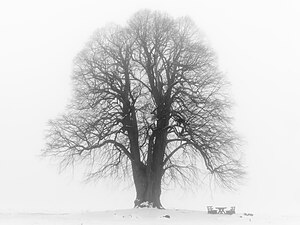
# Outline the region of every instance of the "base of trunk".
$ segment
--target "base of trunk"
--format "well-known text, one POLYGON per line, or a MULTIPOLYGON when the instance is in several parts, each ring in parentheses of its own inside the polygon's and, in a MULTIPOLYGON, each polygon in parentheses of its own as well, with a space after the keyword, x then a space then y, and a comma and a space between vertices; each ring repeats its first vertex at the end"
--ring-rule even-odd
POLYGON ((164 209, 164 207, 162 206, 160 202, 159 203, 151 201, 142 201, 138 199, 137 198, 134 202, 134 207, 137 208, 151 208, 164 209))

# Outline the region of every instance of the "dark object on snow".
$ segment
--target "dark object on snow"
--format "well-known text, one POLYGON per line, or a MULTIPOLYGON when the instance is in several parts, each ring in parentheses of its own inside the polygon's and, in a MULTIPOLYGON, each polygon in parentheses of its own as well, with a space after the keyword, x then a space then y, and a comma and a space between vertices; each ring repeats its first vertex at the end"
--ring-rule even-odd
POLYGON ((219 212, 216 210, 212 208, 214 207, 211 206, 207 206, 208 215, 209 214, 216 214, 219 212))
POLYGON ((235 206, 232 206, 230 210, 225 211, 225 214, 229 214, 230 215, 235 214, 235 206))
POLYGON ((216 213, 221 214, 225 214, 225 211, 226 207, 214 207, 219 211, 216 213))
POLYGON ((254 216, 254 214, 252 213, 244 213, 245 216, 254 216))
POLYGON ((162 217, 169 218, 170 220, 170 215, 165 215, 162 217))

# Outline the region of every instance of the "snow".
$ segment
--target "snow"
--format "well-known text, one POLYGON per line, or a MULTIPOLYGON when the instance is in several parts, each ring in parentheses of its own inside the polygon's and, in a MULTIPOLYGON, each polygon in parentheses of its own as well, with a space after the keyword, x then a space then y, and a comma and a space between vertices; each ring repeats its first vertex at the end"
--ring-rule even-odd
POLYGON ((141 203, 140 207, 141 206, 142 209, 143 207, 152 208, 153 206, 153 204, 148 202, 148 201, 141 203))
POLYGON ((204 224, 212 225, 231 224, 229 225, 240 224, 242 225, 247 224, 260 225, 271 224, 298 225, 300 221, 300 216, 290 216, 268 215, 259 215, 247 216, 242 213, 231 215, 215 215, 207 214, 207 212, 186 210, 172 209, 163 210, 147 208, 143 208, 139 209, 135 208, 133 209, 96 212, 72 213, 51 214, 49 213, 4 213, 0 214, 0 225, 111 225, 109 224, 116 225, 135 225, 139 224, 144 225, 163 225, 167 224, 174 225, 179 225, 183 224, 192 225, 204 224))

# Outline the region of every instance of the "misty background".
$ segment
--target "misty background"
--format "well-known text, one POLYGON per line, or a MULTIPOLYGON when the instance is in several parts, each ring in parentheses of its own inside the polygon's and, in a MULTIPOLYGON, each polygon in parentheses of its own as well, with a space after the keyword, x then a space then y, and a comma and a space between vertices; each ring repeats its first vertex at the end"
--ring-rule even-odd
POLYGON ((0 2, 0 212, 47 212, 70 211, 89 211, 128 208, 132 208, 135 195, 134 188, 127 184, 119 185, 102 180, 86 184, 83 179, 84 166, 77 170, 70 169, 60 175, 57 164, 40 156, 48 121, 63 113, 72 93, 71 80, 72 60, 89 39, 95 30, 111 22, 123 25, 136 11, 146 8, 165 12, 174 17, 189 16, 199 27, 218 56, 221 69, 231 83, 231 92, 235 105, 232 113, 235 128, 244 141, 242 148, 248 176, 243 185, 235 192, 203 187, 189 191, 173 190, 163 191, 161 199, 164 207, 203 210, 206 205, 214 205, 237 206, 237 211, 266 212, 296 212, 300 202, 300 170, 299 166, 300 146, 299 142, 300 134, 300 69, 299 65, 300 53, 300 4, 296 1, 218 1, 214 0, 200 1, 185 0, 181 1, 161 0, 141 1, 91 1, 57 1, 15 1, 0 2))

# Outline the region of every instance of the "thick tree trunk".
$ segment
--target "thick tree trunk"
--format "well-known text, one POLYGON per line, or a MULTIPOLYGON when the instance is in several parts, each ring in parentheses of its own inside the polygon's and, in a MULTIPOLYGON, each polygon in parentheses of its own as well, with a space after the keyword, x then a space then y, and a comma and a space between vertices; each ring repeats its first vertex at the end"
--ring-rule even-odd
POLYGON ((134 182, 136 190, 136 198, 134 202, 134 207, 142 208, 143 207, 151 207, 163 209, 162 205, 160 201, 161 191, 161 178, 162 178, 161 174, 159 174, 153 171, 150 176, 147 174, 147 170, 146 166, 142 164, 143 165, 137 166, 133 165, 133 174, 134 182))
POLYGON ((161 184, 163 173, 163 162, 167 135, 165 127, 167 126, 168 122, 166 119, 164 119, 158 122, 158 127, 159 127, 149 140, 148 152, 147 165, 141 163, 137 164, 133 164, 133 176, 136 189, 136 194, 135 207, 148 207, 163 208, 160 200, 161 192, 161 184))

